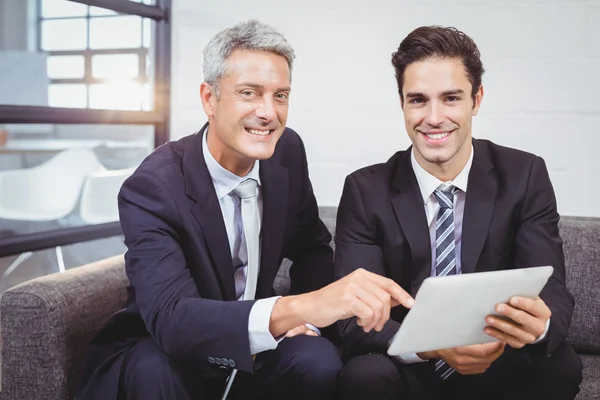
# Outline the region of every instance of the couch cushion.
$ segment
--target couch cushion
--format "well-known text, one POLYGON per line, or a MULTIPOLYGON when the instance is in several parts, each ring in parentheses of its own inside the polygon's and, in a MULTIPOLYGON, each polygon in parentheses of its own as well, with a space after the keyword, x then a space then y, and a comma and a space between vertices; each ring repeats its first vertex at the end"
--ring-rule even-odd
POLYGON ((600 399, 600 356, 584 355, 580 355, 583 365, 583 381, 580 387, 580 392, 577 397, 577 399, 585 400, 592 399, 600 399))
POLYGON ((600 218, 562 217, 560 224, 560 230, 564 243, 567 285, 575 300, 575 308, 570 328, 569 341, 578 353, 585 353, 600 354, 600 297, 598 293, 600 286, 600 218))
POLYGON ((337 207, 319 207, 319 214, 321 219, 329 230, 333 237, 335 231, 337 211, 337 207))

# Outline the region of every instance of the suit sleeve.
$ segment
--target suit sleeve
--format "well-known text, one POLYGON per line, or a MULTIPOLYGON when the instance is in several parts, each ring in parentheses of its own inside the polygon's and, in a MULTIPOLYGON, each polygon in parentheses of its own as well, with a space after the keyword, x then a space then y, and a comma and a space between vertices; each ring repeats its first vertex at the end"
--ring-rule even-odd
MULTIPOLYGON (((386 277, 384 256, 381 248, 377 242, 376 233, 367 217, 359 188, 351 174, 346 179, 338 210, 336 226, 335 243, 335 278, 341 278, 360 268, 386 277)), ((345 357, 370 353, 387 353, 390 341, 400 327, 400 323, 391 319, 386 324, 381 332, 372 331, 366 334, 356 321, 356 317, 338 322, 338 329, 341 336, 343 349, 345 357)))
POLYGON ((546 337, 539 343, 524 348, 534 360, 549 356, 567 336, 574 306, 574 299, 566 287, 564 254, 558 225, 559 219, 554 191, 544 161, 538 157, 534 162, 531 168, 527 191, 521 213, 521 222, 515 237, 516 249, 515 259, 517 268, 551 265, 555 270, 540 295, 552 312, 549 328, 546 337))
POLYGON ((293 263, 290 270, 291 287, 290 294, 299 294, 317 290, 333 282, 334 277, 333 268, 333 250, 331 246, 331 234, 319 216, 319 212, 309 176, 306 154, 302 142, 298 137, 300 145, 302 165, 301 176, 301 183, 302 187, 299 211, 292 225, 292 229, 296 232, 293 239, 286 247, 284 256, 290 259, 293 263))
POLYGON ((223 365, 223 359, 233 368, 232 361, 239 370, 249 372, 253 370, 249 341, 248 325, 250 310, 255 302, 249 301, 226 302, 201 298, 187 266, 185 257, 180 245, 179 215, 169 191, 162 181, 151 172, 138 170, 124 184, 119 194, 119 206, 120 218, 128 250, 125 255, 127 276, 130 280, 145 327, 160 348, 175 359, 192 362, 202 370, 214 372, 216 367, 215 358, 219 358, 219 364, 223 365))

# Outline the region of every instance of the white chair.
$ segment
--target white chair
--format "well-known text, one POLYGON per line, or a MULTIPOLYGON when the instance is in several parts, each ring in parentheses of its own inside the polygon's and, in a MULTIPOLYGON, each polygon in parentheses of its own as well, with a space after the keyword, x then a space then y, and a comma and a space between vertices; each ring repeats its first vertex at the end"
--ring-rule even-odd
MULTIPOLYGON (((59 220, 69 215, 77 204, 83 183, 86 176, 92 173, 105 170, 92 150, 83 148, 77 148, 63 151, 41 165, 26 169, 0 171, 0 218, 12 220, 33 221, 46 221, 59 220)), ((20 255, 3 274, 7 276, 20 264, 30 257, 33 253, 29 252, 20 255)), ((60 246, 56 250, 60 272, 64 272, 64 263, 60 246)))
POLYGON ((95 224, 119 221, 117 198, 118 193, 125 179, 131 175, 135 168, 106 171, 102 171, 91 174, 86 178, 82 191, 80 203, 80 216, 83 221, 88 224, 95 224))

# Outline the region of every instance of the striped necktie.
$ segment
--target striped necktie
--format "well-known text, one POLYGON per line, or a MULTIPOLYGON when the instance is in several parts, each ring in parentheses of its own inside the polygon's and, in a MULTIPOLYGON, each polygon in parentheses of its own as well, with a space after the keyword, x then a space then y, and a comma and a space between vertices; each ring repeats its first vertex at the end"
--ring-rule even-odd
MULTIPOLYGON (((454 185, 442 184, 433 192, 440 206, 436 222, 436 247, 435 272, 436 276, 443 276, 456 274, 455 236, 454 213, 454 195, 457 189, 454 185)), ((436 359, 434 368, 437 375, 444 380, 451 376, 456 370, 441 359, 436 359)))
POLYGON ((259 255, 260 251, 259 247, 260 219, 257 198, 258 192, 258 183, 253 179, 249 179, 239 184, 232 192, 239 197, 241 204, 241 213, 243 232, 243 239, 240 246, 240 252, 237 257, 240 262, 247 265, 246 271, 239 267, 235 274, 241 274, 242 279, 236 279, 236 295, 238 299, 243 297, 243 300, 250 300, 254 299, 255 295, 259 270, 259 255))

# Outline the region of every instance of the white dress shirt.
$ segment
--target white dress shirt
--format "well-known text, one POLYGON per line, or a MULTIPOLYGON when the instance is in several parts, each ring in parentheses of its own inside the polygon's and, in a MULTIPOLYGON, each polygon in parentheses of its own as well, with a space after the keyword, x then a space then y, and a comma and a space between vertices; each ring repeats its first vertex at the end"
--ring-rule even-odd
MULTIPOLYGON (((456 266, 456 274, 462 273, 461 264, 461 251, 463 218, 466 195, 470 170, 472 165, 474 149, 471 148, 470 156, 465 166, 455 178, 449 182, 443 182, 432 175, 419 165, 411 149, 411 164, 423 199, 430 236, 430 243, 435 245, 436 241, 436 220, 440 207, 434 192, 439 186, 445 183, 450 183, 459 189, 454 196, 454 206, 455 244, 456 266)), ((397 358, 404 363, 410 363, 427 361, 417 356, 415 353, 399 355, 397 358)), ((435 277, 436 246, 432 244, 431 248, 431 258, 432 262, 430 275, 435 277)), ((541 341, 546 336, 549 326, 549 319, 545 331, 534 343, 541 341)))

